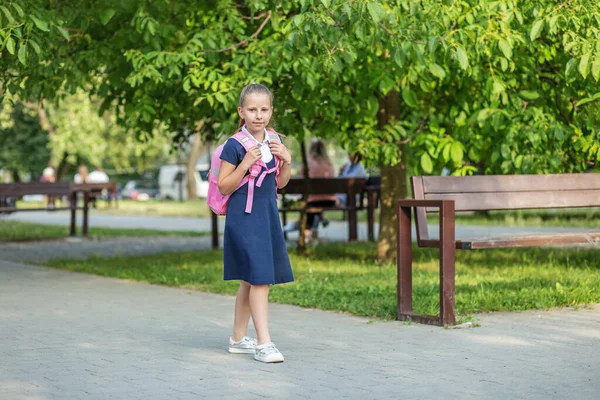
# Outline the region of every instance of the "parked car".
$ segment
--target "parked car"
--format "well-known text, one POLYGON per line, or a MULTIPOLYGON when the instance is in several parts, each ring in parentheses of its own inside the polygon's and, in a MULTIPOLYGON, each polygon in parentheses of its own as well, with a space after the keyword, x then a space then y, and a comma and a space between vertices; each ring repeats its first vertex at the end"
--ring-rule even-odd
POLYGON ((132 181, 128 181, 121 191, 121 198, 142 201, 146 201, 151 199, 155 199, 159 197, 159 191, 158 186, 156 183, 148 181, 130 180, 132 181))
MULTIPOLYGON (((188 199, 186 179, 186 167, 183 165, 177 165, 164 165, 160 167, 158 179, 159 185, 159 194, 161 199, 179 199, 183 200, 188 199)), ((208 177, 209 165, 205 164, 197 164, 195 178, 196 186, 196 195, 200 198, 206 198, 208 193, 208 177)))

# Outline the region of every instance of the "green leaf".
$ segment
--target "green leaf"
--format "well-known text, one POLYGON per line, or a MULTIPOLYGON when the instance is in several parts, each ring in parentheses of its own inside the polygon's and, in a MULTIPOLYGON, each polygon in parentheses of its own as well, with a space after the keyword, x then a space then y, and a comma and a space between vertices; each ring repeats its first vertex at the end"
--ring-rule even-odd
POLYGON ((431 159, 428 153, 424 152, 421 156, 420 163, 421 167, 425 173, 430 174, 433 170, 433 164, 431 159))
POLYGON ((33 21, 37 28, 45 32, 49 32, 49 30, 48 23, 39 19, 35 16, 34 15, 30 15, 30 17, 33 21))
POLYGON ((12 15, 8 9, 8 8, 4 6, 0 6, 0 8, 3 12, 10 24, 14 24, 15 22, 15 21, 12 15))
POLYGON ((500 149, 501 154, 504 159, 509 159, 510 157, 510 149, 508 145, 506 144, 502 144, 501 147, 501 151, 500 149))
POLYGON ((507 59, 511 59, 512 55, 512 48, 507 40, 503 39, 502 38, 499 42, 499 46, 504 55, 507 59))
POLYGON ((402 90, 402 97, 404 101, 408 106, 412 107, 416 107, 417 105, 417 98, 415 93, 408 87, 404 87, 402 90))
POLYGON ((450 153, 452 145, 451 143, 447 143, 444 147, 442 151, 442 155, 444 162, 446 162, 450 161, 451 155, 450 157, 450 153))
POLYGON ((567 63, 565 69, 565 76, 568 77, 572 74, 575 68, 576 61, 578 61, 574 58, 571 58, 567 63))
POLYGON ((429 51, 430 53, 434 53, 437 47, 438 43, 439 40, 437 36, 431 36, 428 42, 429 51))
POLYGON ((331 3, 331 1, 329 0, 321 0, 321 2, 325 7, 329 7, 331 3))
POLYGON ((462 47, 462 46, 458 45, 456 48, 456 55, 460 65, 463 70, 467 69, 469 65, 467 53, 465 51, 462 47))
POLYGON ((453 162, 457 163, 461 163, 463 159, 463 150, 462 145, 458 142, 453 142, 452 145, 450 153, 451 153, 451 158, 453 162))
POLYGON ((100 15, 100 20, 103 25, 107 25, 108 23, 112 18, 115 14, 115 10, 111 8, 108 9, 104 10, 103 10, 100 15))
POLYGON ((591 68, 592 74, 592 75, 597 83, 600 78, 600 55, 598 58, 597 56, 595 60, 593 63, 591 68))
POLYGON ((70 36, 67 30, 64 28, 60 26, 55 26, 61 35, 68 41, 70 41, 70 36))
POLYGON ((540 96, 538 92, 537 91, 533 91, 523 90, 519 92, 519 96, 525 100, 535 100, 539 98, 540 96))
POLYGON ((16 10, 20 17, 24 17, 24 13, 23 10, 18 3, 14 2, 13 3, 12 5, 15 10, 16 10))
POLYGON ((581 75, 582 75, 584 79, 586 78, 589 72, 589 63, 590 53, 588 53, 583 56, 580 61, 579 66, 578 68, 581 75))
POLYGON ((435 76, 440 79, 442 79, 445 77, 446 73, 445 70, 439 65, 434 63, 429 65, 429 69, 431 73, 435 76))
POLYGON ((523 155, 520 155, 516 157, 514 161, 514 165, 517 170, 519 170, 521 167, 523 159, 523 155))
POLYGON ((539 20, 534 23, 534 24, 530 32, 530 37, 531 41, 534 41, 540 36, 544 21, 543 20, 539 20))
POLYGON ((581 100, 574 105, 577 107, 578 107, 587 103, 600 99, 600 92, 599 92, 594 95, 590 97, 581 99, 581 100))
POLYGON ((24 65, 28 64, 27 63, 27 58, 28 54, 26 44, 22 43, 18 51, 18 58, 20 62, 24 65))
POLYGON ((372 2, 367 5, 367 7, 368 11, 371 16, 375 22, 379 22, 385 17, 386 13, 382 6, 377 2, 372 2))
POLYGON ((500 59, 501 67, 502 71, 505 72, 508 68, 508 62, 505 57, 500 59))
POLYGON ((36 54, 40 55, 41 53, 41 49, 37 43, 32 38, 31 40, 30 38, 29 43, 36 53, 36 54))
POLYGON ((7 43, 6 42, 6 47, 10 54, 13 55, 15 54, 15 42, 13 38, 11 37, 9 37, 7 43))

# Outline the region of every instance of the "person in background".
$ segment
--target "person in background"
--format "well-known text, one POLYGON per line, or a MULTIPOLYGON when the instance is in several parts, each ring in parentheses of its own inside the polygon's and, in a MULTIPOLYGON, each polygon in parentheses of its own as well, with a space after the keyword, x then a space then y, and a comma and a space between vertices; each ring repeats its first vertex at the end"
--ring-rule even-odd
POLYGON ((90 173, 87 178, 86 183, 108 183, 109 179, 108 175, 104 172, 102 167, 101 166, 97 166, 95 170, 90 173))
MULTIPOLYGON (((341 167, 339 176, 347 178, 366 178, 368 177, 367 173, 365 169, 360 163, 362 156, 358 153, 353 153, 355 154, 349 152, 348 155, 349 161, 341 167)), ((341 205, 346 205, 347 199, 347 194, 338 194, 337 197, 338 200, 341 205)))
MULTIPOLYGON (((95 170, 93 171, 87 176, 86 183, 108 183, 109 179, 108 175, 104 172, 102 166, 97 166, 95 170)), ((91 194, 90 204, 93 208, 97 207, 96 201, 98 196, 99 196, 99 192, 91 191, 90 196, 91 194)), ((102 198, 103 197, 107 196, 107 192, 104 188, 101 193, 102 198)))
MULTIPOLYGON (((46 167, 43 171, 42 175, 40 178, 40 182, 47 183, 53 183, 56 181, 55 172, 54 168, 50 167, 46 167)), ((55 206, 55 200, 56 200, 55 196, 49 195, 45 197, 45 201, 47 205, 48 208, 54 208, 55 206)))
POLYGON ((88 170, 87 166, 83 165, 78 166, 78 171, 76 175, 75 173, 74 179, 74 183, 78 184, 82 184, 87 182, 89 173, 88 170))
MULTIPOLYGON (((309 178, 334 178, 335 172, 333 165, 326 152, 325 144, 319 139, 313 139, 309 152, 308 168, 309 178)), ((307 213, 307 220, 305 234, 307 239, 318 240, 318 226, 321 222, 325 227, 330 223, 324 219, 322 213, 307 213)), ((307 207, 332 207, 336 205, 337 199, 334 194, 322 194, 318 195, 309 195, 307 199, 307 207)), ((291 232, 299 229, 300 225, 300 221, 295 221, 288 224, 284 227, 284 231, 291 232)))

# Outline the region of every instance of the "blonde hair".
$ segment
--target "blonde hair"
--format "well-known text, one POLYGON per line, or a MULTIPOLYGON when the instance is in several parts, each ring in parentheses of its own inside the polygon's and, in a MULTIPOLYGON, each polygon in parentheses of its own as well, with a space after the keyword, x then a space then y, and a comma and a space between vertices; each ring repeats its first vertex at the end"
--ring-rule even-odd
MULTIPOLYGON (((267 95, 270 99, 271 105, 273 105, 274 97, 272 93, 265 85, 257 83, 251 83, 244 87, 240 95, 238 107, 243 107, 243 105, 247 96, 255 93, 267 95)), ((240 117, 240 121, 236 132, 240 130, 245 123, 244 119, 240 117)), ((272 126, 269 124, 266 128, 273 130, 272 126)))

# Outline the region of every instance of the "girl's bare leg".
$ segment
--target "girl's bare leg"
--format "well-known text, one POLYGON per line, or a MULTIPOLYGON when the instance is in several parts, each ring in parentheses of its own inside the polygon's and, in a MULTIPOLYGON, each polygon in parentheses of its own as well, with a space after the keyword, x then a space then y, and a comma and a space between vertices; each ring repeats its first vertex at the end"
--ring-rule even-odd
POLYGON ((249 297, 251 285, 248 282, 240 281, 240 286, 237 293, 235 308, 233 336, 233 341, 240 341, 246 334, 249 323, 249 319, 251 315, 249 297))
POLYGON ((266 284, 267 285, 251 285, 249 297, 250 307, 253 321, 258 337, 258 346, 271 341, 268 328, 268 297, 270 285, 266 284))

